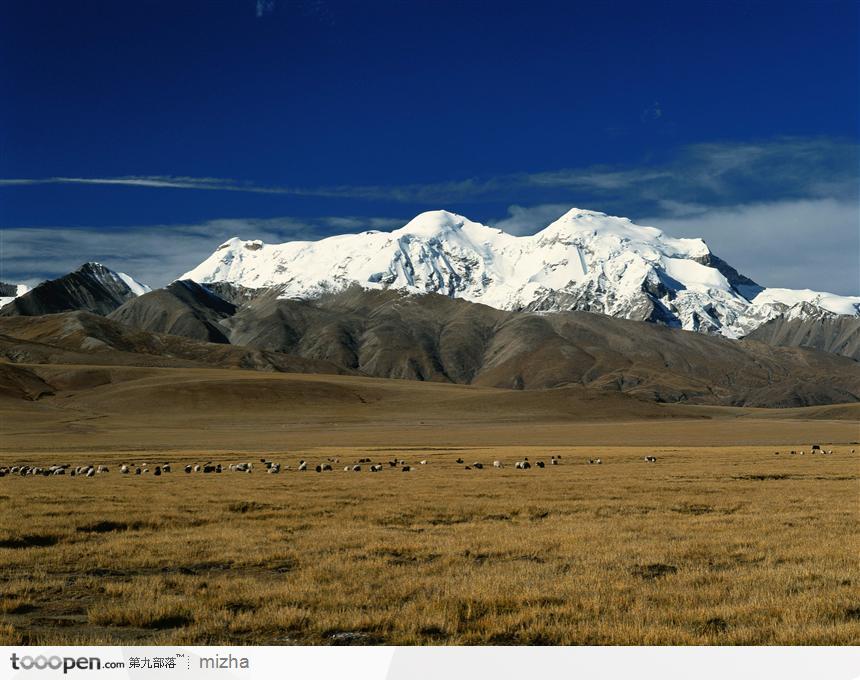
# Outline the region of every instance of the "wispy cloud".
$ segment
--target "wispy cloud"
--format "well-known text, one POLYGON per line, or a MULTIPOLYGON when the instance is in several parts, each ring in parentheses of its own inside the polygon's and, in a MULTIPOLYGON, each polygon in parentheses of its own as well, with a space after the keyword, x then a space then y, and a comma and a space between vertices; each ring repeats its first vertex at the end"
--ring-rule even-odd
POLYGON ((0 180, 0 187, 55 184, 106 185, 164 189, 219 191, 409 203, 435 206, 461 202, 527 201, 534 202, 599 199, 628 205, 657 206, 666 201, 720 205, 788 198, 815 198, 857 196, 859 145, 854 141, 825 138, 783 138, 759 143, 723 143, 689 145, 665 162, 634 167, 598 166, 458 179, 447 182, 399 185, 342 185, 311 187, 260 184, 227 178, 164 176, 9 178, 0 180))
POLYGON ((275 8, 275 0, 256 0, 256 17, 261 18, 268 14, 273 13, 275 8))
POLYGON ((641 114, 640 118, 643 123, 659 119, 664 115, 660 103, 656 101, 644 109, 641 114))

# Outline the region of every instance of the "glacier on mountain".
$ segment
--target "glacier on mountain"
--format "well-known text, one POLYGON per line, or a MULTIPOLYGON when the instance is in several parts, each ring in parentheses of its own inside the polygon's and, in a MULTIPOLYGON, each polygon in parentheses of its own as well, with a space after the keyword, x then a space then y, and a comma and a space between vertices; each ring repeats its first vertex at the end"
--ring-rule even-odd
POLYGON ((507 310, 551 311, 580 310, 651 322, 735 338, 782 314, 808 315, 812 309, 832 314, 860 315, 860 297, 846 297, 806 290, 763 288, 714 255, 701 238, 672 238, 656 228, 636 225, 628 219, 575 208, 533 236, 516 236, 443 210, 422 213, 401 228, 389 232, 369 231, 320 239, 273 244, 233 238, 222 244, 210 257, 180 278, 204 283, 227 282, 249 288, 277 287, 284 298, 311 298, 356 284, 371 289, 393 288, 411 293, 438 293, 507 310))

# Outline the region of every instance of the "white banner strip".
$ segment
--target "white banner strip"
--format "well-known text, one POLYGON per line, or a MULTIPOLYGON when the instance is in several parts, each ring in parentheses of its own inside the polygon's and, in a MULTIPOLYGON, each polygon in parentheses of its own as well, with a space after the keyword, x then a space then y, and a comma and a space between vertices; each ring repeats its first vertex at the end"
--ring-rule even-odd
POLYGON ((93 677, 103 680, 138 678, 212 679, 297 680, 472 680, 569 679, 624 680, 855 680, 860 677, 860 648, 856 647, 201 647, 128 647, 112 646, 34 647, 0 647, 0 678, 12 680, 39 680, 64 676, 70 679, 93 677))

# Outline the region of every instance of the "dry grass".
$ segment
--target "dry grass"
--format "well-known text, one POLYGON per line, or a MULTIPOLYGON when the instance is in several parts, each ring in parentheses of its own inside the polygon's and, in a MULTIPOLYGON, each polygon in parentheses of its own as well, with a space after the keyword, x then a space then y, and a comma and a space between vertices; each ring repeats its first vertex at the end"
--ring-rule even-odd
MULTIPOLYGON (((314 462, 336 455, 344 462, 364 457, 433 461, 406 474, 386 468, 383 472, 184 475, 180 465, 196 456, 187 452, 134 453, 136 462, 172 460, 175 472, 159 478, 112 473, 91 479, 5 477, 0 488, 0 644, 116 643, 247 644, 853 644, 860 642, 860 542, 857 534, 860 457, 837 451, 833 456, 773 456, 773 447, 720 447, 693 449, 496 447, 447 450, 317 449, 268 456, 294 466, 300 456, 314 462), (563 465, 531 470, 464 470, 453 460, 546 459, 561 452, 563 465), (640 461, 647 452, 658 456, 656 466, 640 461), (584 464, 597 451, 604 465, 584 464)), ((253 459, 251 454, 223 454, 224 461, 253 459)))

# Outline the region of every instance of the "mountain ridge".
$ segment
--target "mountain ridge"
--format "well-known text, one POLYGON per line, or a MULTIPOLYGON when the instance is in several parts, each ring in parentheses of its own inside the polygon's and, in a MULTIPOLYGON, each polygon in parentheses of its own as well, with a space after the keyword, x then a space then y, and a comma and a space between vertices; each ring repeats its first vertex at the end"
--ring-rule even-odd
POLYGON ((0 308, 0 316, 13 316, 17 315, 32 316, 80 310, 106 315, 129 300, 149 292, 149 287, 136 281, 130 275, 114 271, 96 262, 87 262, 77 269, 61 277, 43 282, 30 290, 19 295, 0 308))
MULTIPOLYGON (((511 312, 434 294, 412 295, 396 290, 368 290, 355 286, 311 299, 283 299, 275 289, 238 307, 233 315, 216 320, 219 328, 231 345, 335 365, 368 376, 522 389, 554 388, 574 384, 624 393, 653 401, 765 406, 798 406, 860 400, 860 367, 856 361, 812 350, 774 347, 758 342, 692 333, 652 324, 575 311, 546 314, 523 311, 511 312)), ((129 301, 110 318, 149 332, 164 333, 171 319, 148 312, 156 292, 129 301)), ((203 286, 184 281, 186 286, 203 286)))
POLYGON ((181 277, 206 284, 228 283, 250 289, 279 287, 286 298, 312 298, 357 284, 371 290, 392 288, 414 294, 431 292, 485 304, 498 309, 552 312, 577 310, 595 312, 733 338, 743 337, 762 324, 806 302, 834 314, 860 315, 860 299, 806 290, 764 288, 715 255, 701 238, 674 238, 657 229, 594 211, 573 209, 533 236, 515 236, 444 210, 422 213, 399 229, 332 236, 316 241, 294 241, 276 245, 233 238, 220 245, 211 256, 181 277))

